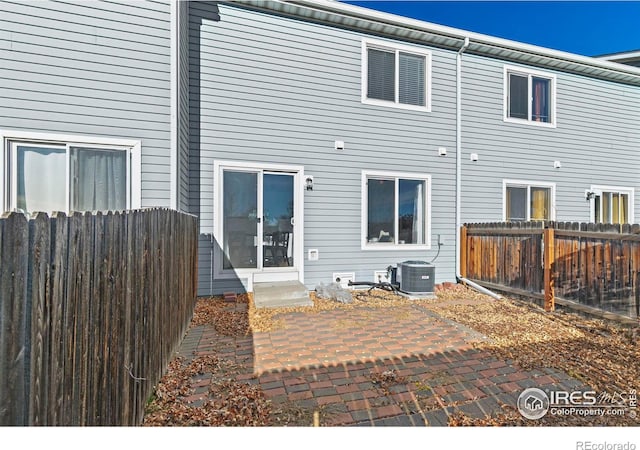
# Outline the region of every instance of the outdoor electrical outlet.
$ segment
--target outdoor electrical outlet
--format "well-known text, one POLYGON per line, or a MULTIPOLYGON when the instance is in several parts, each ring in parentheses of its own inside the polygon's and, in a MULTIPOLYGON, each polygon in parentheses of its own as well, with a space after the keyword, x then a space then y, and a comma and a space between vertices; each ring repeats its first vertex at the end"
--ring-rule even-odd
POLYGON ((375 283, 386 282, 390 282, 389 275, 387 270, 383 270, 385 271, 374 271, 374 281, 375 283))
POLYGON ((445 244, 445 238, 440 234, 438 234, 438 245, 440 245, 440 246, 445 244))

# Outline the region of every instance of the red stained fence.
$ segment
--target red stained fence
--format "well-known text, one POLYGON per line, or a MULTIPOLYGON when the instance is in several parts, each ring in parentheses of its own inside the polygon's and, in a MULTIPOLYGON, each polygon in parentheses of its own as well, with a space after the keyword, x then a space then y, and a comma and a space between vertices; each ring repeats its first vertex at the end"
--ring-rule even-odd
POLYGON ((99 425, 137 425, 141 423, 146 402, 182 338, 192 316, 196 298, 198 221, 196 217, 163 208, 110 213, 54 214, 51 218, 40 212, 30 220, 20 213, 4 214, 0 219, 0 425, 88 426, 99 425))
POLYGON ((461 229, 461 276, 497 289, 503 288, 514 293, 544 298, 546 310, 554 309, 555 299, 567 300, 608 312, 634 318, 640 317, 640 225, 624 225, 547 222, 535 222, 519 223, 504 223, 468 224, 461 229))

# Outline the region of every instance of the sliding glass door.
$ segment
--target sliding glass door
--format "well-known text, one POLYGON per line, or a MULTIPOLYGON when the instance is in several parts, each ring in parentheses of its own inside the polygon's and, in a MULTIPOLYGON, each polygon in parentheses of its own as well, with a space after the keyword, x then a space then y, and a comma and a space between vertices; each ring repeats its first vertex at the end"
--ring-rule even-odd
POLYGON ((278 268, 294 266, 294 197, 295 173, 290 173, 237 169, 222 169, 222 215, 223 270, 278 268))

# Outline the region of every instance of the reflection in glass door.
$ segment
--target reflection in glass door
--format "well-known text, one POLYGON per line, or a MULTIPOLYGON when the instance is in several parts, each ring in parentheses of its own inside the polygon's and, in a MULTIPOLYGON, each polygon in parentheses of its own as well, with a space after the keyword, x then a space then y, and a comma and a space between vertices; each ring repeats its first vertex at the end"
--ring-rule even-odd
POLYGON ((286 173, 264 173, 262 186, 263 196, 262 204, 263 208, 263 267, 286 267, 293 266, 293 250, 294 184, 294 175, 286 173))
POLYGON ((295 174, 288 173, 235 170, 222 170, 223 249, 223 270, 294 267, 293 239, 294 217, 294 186, 295 174))
POLYGON ((258 186, 258 173, 226 170, 223 173, 223 242, 224 256, 223 269, 258 268, 257 240, 259 223, 258 186))

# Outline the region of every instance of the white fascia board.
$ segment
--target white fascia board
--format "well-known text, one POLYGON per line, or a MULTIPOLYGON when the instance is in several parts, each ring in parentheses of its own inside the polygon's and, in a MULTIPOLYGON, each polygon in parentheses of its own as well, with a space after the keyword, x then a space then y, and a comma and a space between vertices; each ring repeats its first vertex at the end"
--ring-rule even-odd
MULTIPOLYGON (((461 45, 466 37, 474 44, 486 45, 504 49, 576 64, 583 66, 602 69, 628 75, 637 76, 640 83, 640 68, 638 68, 604 60, 561 51, 463 30, 378 11, 330 0, 295 0, 287 2, 281 1, 272 2, 277 4, 314 9, 321 12, 331 13, 378 23, 442 36, 461 40, 461 45)), ((264 7, 271 2, 257 2, 264 7)), ((250 4, 255 2, 249 1, 250 4)))

